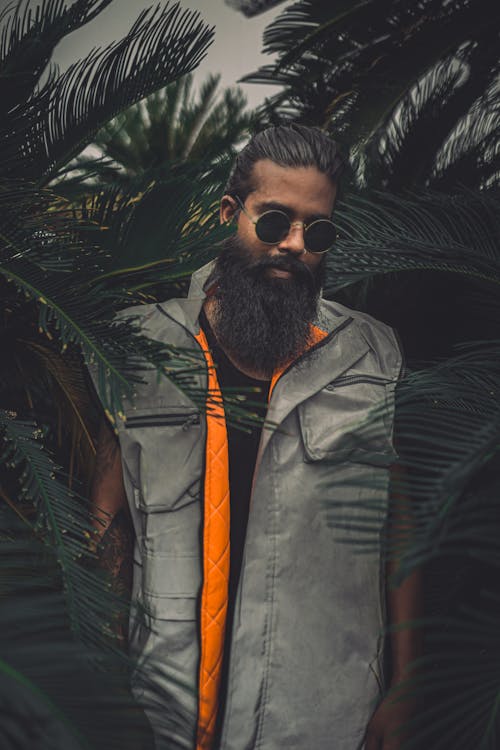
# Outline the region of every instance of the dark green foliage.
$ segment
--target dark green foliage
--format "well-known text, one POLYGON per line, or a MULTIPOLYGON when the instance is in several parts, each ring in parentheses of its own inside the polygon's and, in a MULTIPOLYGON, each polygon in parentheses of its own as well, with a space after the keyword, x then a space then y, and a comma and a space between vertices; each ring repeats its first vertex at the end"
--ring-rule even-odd
POLYGON ((131 178, 147 174, 151 178, 164 176, 177 164, 188 161, 201 164, 199 169, 220 159, 225 155, 230 158, 235 154, 235 148, 248 134, 253 122, 252 113, 245 110, 246 99, 239 89, 226 89, 222 92, 218 91, 220 75, 211 75, 203 82, 197 95, 193 93, 193 75, 187 75, 148 97, 109 122, 97 135, 94 142, 113 165, 111 173, 115 181, 120 179, 129 182, 131 178))
MULTIPOLYGON (((85 649, 75 640, 68 614, 68 594, 62 589, 60 557, 51 544, 44 544, 40 525, 38 537, 29 533, 27 529, 6 506, 0 507, 0 522, 3 533, 0 556, 0 629, 2 636, 0 643, 0 745, 3 750, 45 750, 50 747, 68 750, 86 750, 90 748, 144 750, 153 746, 145 718, 132 701, 127 688, 128 663, 125 657, 104 652, 95 645, 88 645, 85 649)), ((91 580, 92 575, 81 566, 78 576, 74 570, 70 578, 82 588, 79 610, 87 609, 89 623, 95 611, 92 598, 87 604, 83 598, 89 591, 100 596, 98 613, 106 606, 112 611, 114 604, 104 587, 91 580)), ((30 435, 21 435, 23 428, 15 427, 17 445, 23 442, 26 452, 40 454, 34 463, 44 462, 42 447, 30 435)), ((55 507, 65 489, 61 486, 51 499, 55 507)), ((68 532, 76 525, 70 521, 62 527, 68 532)), ((101 617, 92 625, 96 631, 101 617)))
MULTIPOLYGON (((30 69, 29 60, 23 58, 23 38, 32 36, 34 26, 48 37, 47 48, 27 82, 28 86, 20 90, 7 104, 0 131, 0 163, 4 164, 3 175, 34 180, 39 184, 45 184, 90 142, 97 131, 104 123, 130 105, 196 67, 210 43, 213 32, 205 26, 196 13, 181 10, 178 3, 141 11, 128 35, 104 49, 95 49, 85 58, 72 64, 61 76, 52 67, 44 83, 38 83, 48 55, 57 41, 75 27, 75 13, 68 12, 66 3, 48 3, 45 12, 52 11, 47 22, 37 24, 26 7, 24 14, 29 17, 16 24, 16 12, 11 23, 6 19, 6 35, 16 35, 17 45, 3 44, 6 49, 13 48, 6 62, 10 62, 9 79, 17 73, 11 58, 17 51, 18 69, 30 69)), ((80 8, 79 25, 91 18, 89 9, 106 3, 77 2, 80 8)))
POLYGON ((90 21, 108 5, 112 0, 78 0, 69 6, 64 0, 45 0, 34 7, 30 2, 8 2, 0 15, 2 30, 0 45, 0 64, 2 68, 2 77, 0 81, 0 97, 6 112, 25 102, 30 97, 49 61, 54 48, 63 37, 90 21))
MULTIPOLYGON (((158 186, 144 179, 138 191, 97 190, 78 204, 69 202, 63 191, 47 186, 92 139, 105 122, 144 97, 183 76, 197 65, 212 39, 212 31, 193 13, 174 4, 141 11, 129 34, 103 50, 96 50, 61 74, 49 66, 51 52, 61 38, 99 14, 108 1, 13 3, 3 8, 0 20, 0 263, 2 364, 0 370, 0 533, 1 537, 0 580, 2 651, 0 658, 0 745, 4 748, 144 748, 152 746, 147 721, 132 701, 127 684, 132 661, 118 649, 112 625, 128 606, 113 593, 94 560, 92 520, 84 493, 92 467, 98 410, 90 395, 83 357, 98 369, 104 402, 111 413, 119 412, 123 396, 133 390, 137 366, 177 372, 183 369, 179 382, 188 391, 191 383, 184 370, 198 366, 193 354, 169 350, 139 336, 132 321, 117 320, 116 313, 127 306, 149 300, 153 286, 172 289, 180 277, 185 277, 217 238, 210 182, 190 183, 187 172, 158 186), (118 275, 114 261, 118 252, 126 268, 118 275)), ((182 724, 182 717, 169 697, 156 696, 168 706, 166 720, 182 724)))
POLYGON ((494 0, 464 1, 425 0, 411 4, 403 0, 364 0, 355 3, 302 0, 290 6, 266 29, 265 51, 277 53, 277 61, 244 78, 248 81, 281 84, 285 87, 268 102, 268 116, 272 121, 293 120, 325 128, 350 148, 357 182, 374 187, 398 188, 434 185, 446 190, 460 182, 471 188, 498 185, 498 96, 500 12, 494 0))

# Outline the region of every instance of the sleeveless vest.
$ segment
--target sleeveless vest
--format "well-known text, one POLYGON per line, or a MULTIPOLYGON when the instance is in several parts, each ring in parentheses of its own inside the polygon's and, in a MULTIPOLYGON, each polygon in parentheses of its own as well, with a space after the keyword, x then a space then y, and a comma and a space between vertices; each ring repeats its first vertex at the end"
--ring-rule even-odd
MULTIPOLYGON (((312 346, 282 372, 275 374, 255 469, 241 575, 236 599, 221 750, 354 750, 362 747, 366 725, 383 692, 382 658, 385 616, 385 587, 380 544, 361 551, 355 541, 368 523, 374 539, 383 533, 387 508, 389 467, 396 459, 392 440, 395 385, 401 373, 402 359, 394 331, 384 324, 334 302, 321 301, 312 346)), ((134 576, 129 645, 141 664, 133 679, 133 692, 144 706, 154 729, 158 749, 212 750, 224 637, 229 561, 229 494, 226 426, 215 373, 198 320, 203 300, 203 286, 212 264, 194 274, 188 298, 131 308, 124 313, 138 318, 145 336, 193 351, 193 360, 204 364, 193 377, 201 396, 193 401, 168 378, 149 371, 136 373, 144 379, 125 408, 125 419, 115 418, 121 449, 125 487, 135 529, 134 576)))

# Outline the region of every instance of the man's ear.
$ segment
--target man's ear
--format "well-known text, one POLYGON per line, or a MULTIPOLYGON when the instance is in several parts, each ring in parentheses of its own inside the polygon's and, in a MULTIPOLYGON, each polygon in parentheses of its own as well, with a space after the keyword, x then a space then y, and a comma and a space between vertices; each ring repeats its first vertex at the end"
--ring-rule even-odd
POLYGON ((228 195, 224 195, 221 200, 220 207, 220 224, 227 224, 231 223, 236 216, 238 209, 238 205, 236 201, 232 196, 228 195))

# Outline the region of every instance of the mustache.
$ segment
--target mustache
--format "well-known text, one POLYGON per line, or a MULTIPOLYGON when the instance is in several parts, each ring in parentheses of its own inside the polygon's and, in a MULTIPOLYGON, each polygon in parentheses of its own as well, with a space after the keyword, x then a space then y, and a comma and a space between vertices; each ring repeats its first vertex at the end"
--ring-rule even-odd
POLYGON ((312 268, 293 253, 277 253, 273 255, 266 253, 255 257, 244 242, 236 235, 230 237, 223 241, 221 251, 217 260, 217 273, 224 275, 228 273, 232 274, 237 272, 241 273, 253 284, 269 286, 270 285, 285 289, 285 284, 289 284, 306 289, 312 294, 318 294, 324 282, 325 272, 324 257, 318 267, 312 268), (274 268, 290 272, 292 277, 287 281, 281 279, 271 278, 265 274, 268 268, 274 268))
POLYGON ((298 279, 309 283, 315 279, 308 265, 290 255, 288 256, 264 256, 256 260, 248 260, 245 265, 248 272, 254 275, 259 275, 269 268, 273 268, 289 272, 298 279))

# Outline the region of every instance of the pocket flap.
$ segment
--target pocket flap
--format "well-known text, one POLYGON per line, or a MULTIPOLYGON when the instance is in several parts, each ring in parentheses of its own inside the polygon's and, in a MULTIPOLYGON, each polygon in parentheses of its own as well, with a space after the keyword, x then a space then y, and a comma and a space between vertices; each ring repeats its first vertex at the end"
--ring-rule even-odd
POLYGON ((393 384, 359 381, 335 387, 333 383, 298 406, 298 412, 300 427, 306 460, 310 461, 357 462, 378 466, 388 466, 398 458, 392 443, 393 402, 390 396, 393 389, 393 384))
POLYGON ((159 597, 165 596, 174 597, 191 597, 196 598, 201 584, 201 564, 198 556, 160 555, 153 555, 145 553, 143 557, 143 590, 148 596, 159 597))
POLYGON ((148 594, 144 596, 144 605, 147 615, 156 620, 163 620, 194 621, 197 617, 197 597, 168 596, 156 596, 148 594))

